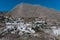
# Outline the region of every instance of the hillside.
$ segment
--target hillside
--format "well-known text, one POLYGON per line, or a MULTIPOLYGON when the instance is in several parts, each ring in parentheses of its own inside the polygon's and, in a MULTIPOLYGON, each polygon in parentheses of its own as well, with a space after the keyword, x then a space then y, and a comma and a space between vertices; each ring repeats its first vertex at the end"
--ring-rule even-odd
POLYGON ((47 19, 47 21, 52 22, 58 22, 56 21, 60 22, 60 17, 59 19, 60 15, 60 12, 56 10, 45 7, 44 7, 40 5, 35 5, 23 3, 16 5, 12 10, 5 14, 5 16, 10 16, 14 18, 19 17, 41 17, 45 19, 47 19))
POLYGON ((38 33, 38 36, 33 36, 34 34, 31 35, 27 34, 21 35, 19 36, 15 34, 13 35, 14 34, 10 34, 4 37, 2 40, 59 40, 54 36, 46 33, 40 32, 42 33, 38 33))

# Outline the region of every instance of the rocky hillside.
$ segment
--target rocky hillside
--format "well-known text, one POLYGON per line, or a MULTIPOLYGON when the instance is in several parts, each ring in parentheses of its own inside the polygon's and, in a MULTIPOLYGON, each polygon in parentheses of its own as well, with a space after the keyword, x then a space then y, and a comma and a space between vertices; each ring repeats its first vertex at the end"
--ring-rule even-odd
POLYGON ((58 40, 55 36, 51 35, 50 35, 46 33, 40 32, 42 33, 38 33, 37 36, 33 36, 34 34, 31 35, 27 34, 26 34, 19 36, 16 34, 12 35, 14 34, 10 34, 0 40, 58 40))
POLYGON ((6 16, 10 16, 14 18, 19 17, 41 17, 45 19, 47 19, 47 21, 54 22, 58 22, 56 21, 60 22, 60 17, 59 19, 60 15, 60 12, 56 10, 45 7, 44 7, 40 5, 35 5, 23 3, 16 5, 13 9, 6 14, 4 15, 6 16))
POLYGON ((5 26, 4 21, 3 23, 4 19, 3 15, 6 15, 4 14, 8 12, 0 11, 0 27, 1 27, 5 26))

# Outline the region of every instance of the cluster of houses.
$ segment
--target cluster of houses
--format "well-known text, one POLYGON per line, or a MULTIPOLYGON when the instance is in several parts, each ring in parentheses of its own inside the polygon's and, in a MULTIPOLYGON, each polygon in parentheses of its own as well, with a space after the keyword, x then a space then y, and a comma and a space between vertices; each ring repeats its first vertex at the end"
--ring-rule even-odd
POLYGON ((48 23, 46 22, 46 20, 44 20, 42 18, 35 18, 35 20, 33 22, 32 21, 31 22, 25 22, 25 20, 21 18, 18 18, 14 20, 12 18, 8 18, 7 16, 5 20, 5 29, 4 28, 2 32, 0 33, 0 36, 3 36, 8 34, 11 33, 11 34, 15 34, 17 32, 19 35, 25 33, 33 34, 36 33, 36 29, 38 31, 38 29, 43 29, 43 31, 45 31, 46 33, 52 33, 53 35, 56 35, 56 36, 60 34, 60 28, 59 27, 57 28, 57 26, 54 25, 52 27, 48 27, 48 23), (49 29, 49 28, 51 28, 49 29), (50 30, 50 29, 52 29, 50 30), (45 30, 44 29, 45 29, 45 30))
MULTIPOLYGON (((5 28, 0 34, 2 36, 3 36, 9 33, 15 34, 17 31, 19 35, 22 33, 27 33, 31 34, 36 33, 35 29, 36 31, 36 28, 40 28, 40 24, 41 25, 45 25, 45 21, 41 20, 43 19, 37 20, 37 17, 34 22, 25 22, 24 19, 20 18, 16 18, 18 19, 12 21, 12 18, 8 18, 10 19, 8 22, 8 19, 4 19, 6 20, 5 23, 5 28)), ((42 29, 44 27, 42 26, 41 26, 42 29)), ((6 16, 6 18, 7 18, 7 17, 6 16)))

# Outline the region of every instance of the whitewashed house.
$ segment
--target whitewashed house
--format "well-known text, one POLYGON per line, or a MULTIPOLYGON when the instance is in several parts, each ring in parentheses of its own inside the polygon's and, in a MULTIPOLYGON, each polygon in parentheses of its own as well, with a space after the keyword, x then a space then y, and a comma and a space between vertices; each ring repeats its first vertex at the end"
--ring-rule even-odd
POLYGON ((55 27, 52 27, 53 34, 57 36, 60 35, 60 28, 57 26, 53 26, 55 27))
POLYGON ((46 29, 44 30, 45 32, 56 36, 60 35, 60 28, 57 27, 59 26, 52 26, 51 29, 46 29))

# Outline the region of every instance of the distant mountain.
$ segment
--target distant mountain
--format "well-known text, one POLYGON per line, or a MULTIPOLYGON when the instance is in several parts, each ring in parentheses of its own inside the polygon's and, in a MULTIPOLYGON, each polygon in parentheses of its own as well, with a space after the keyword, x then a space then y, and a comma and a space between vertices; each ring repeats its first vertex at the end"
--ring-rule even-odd
POLYGON ((0 16, 4 15, 4 14, 8 12, 6 11, 0 11, 0 16))
POLYGON ((14 18, 19 17, 41 17, 45 19, 47 19, 47 21, 51 21, 51 22, 55 21, 53 22, 60 21, 60 12, 56 10, 45 7, 44 7, 40 5, 35 5, 23 3, 20 4, 16 5, 17 6, 12 9, 12 10, 5 14, 5 16, 10 16, 14 18))

